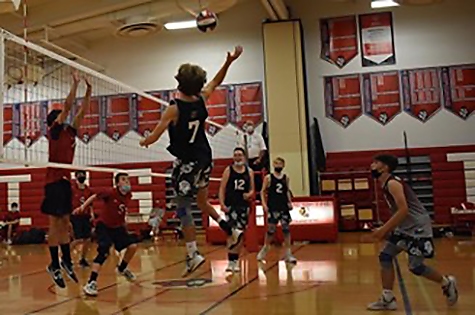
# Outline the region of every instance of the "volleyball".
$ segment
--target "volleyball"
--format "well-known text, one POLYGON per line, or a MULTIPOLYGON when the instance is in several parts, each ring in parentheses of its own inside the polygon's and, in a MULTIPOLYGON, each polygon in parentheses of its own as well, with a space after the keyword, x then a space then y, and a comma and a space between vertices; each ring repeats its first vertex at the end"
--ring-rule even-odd
POLYGON ((212 31, 216 28, 218 21, 217 17, 215 13, 207 9, 205 9, 198 14, 196 18, 197 26, 197 27, 201 32, 205 32, 212 31))

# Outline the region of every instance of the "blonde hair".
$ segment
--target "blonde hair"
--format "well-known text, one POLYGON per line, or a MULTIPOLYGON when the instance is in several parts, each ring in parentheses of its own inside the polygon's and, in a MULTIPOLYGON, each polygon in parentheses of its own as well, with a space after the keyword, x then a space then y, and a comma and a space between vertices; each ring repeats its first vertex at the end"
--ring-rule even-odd
POLYGON ((204 86, 206 82, 206 78, 207 74, 205 70, 197 65, 188 64, 182 64, 178 70, 178 74, 174 77, 178 82, 178 90, 184 94, 190 96, 199 95, 204 86))

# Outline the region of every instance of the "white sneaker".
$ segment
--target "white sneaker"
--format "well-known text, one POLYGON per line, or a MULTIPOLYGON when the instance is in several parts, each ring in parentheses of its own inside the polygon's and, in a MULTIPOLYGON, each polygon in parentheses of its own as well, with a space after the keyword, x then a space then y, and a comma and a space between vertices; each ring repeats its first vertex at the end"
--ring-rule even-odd
POLYGON ((94 296, 94 297, 98 295, 97 282, 95 281, 89 281, 83 288, 83 292, 88 296, 94 296))
POLYGON ((449 282, 447 285, 442 287, 443 293, 446 297, 447 303, 450 307, 456 304, 458 300, 458 292, 455 277, 451 276, 446 276, 446 278, 449 282))
POLYGON ((232 261, 232 260, 228 262, 228 265, 225 271, 228 272, 233 272, 236 265, 236 261, 232 261))
POLYGON ((228 249, 232 250, 233 249, 240 243, 244 235, 244 233, 242 230, 238 229, 233 229, 232 231, 231 240, 229 244, 228 249))
POLYGON ((121 271, 118 270, 118 267, 117 269, 117 273, 123 276, 127 281, 132 282, 136 280, 136 276, 128 269, 127 268, 121 272, 121 271))
POLYGON ((12 241, 10 239, 6 241, 7 246, 8 245, 12 245, 12 241))
POLYGON ((239 273, 241 271, 240 266, 239 260, 235 262, 233 270, 234 273, 239 273))
POLYGON ((397 305, 396 300, 394 297, 390 301, 386 301, 382 295, 379 300, 375 302, 371 303, 367 306, 367 310, 374 311, 391 310, 395 310, 397 309, 397 305))
POLYGON ((187 256, 186 267, 185 271, 184 271, 182 276, 184 277, 193 272, 198 268, 205 262, 205 258, 198 252, 195 252, 192 257, 187 256))
POLYGON ((261 261, 265 260, 266 254, 267 256, 268 248, 267 246, 263 246, 261 250, 259 252, 257 256, 257 260, 260 261, 261 261))
POLYGON ((293 264, 296 264, 297 263, 297 259, 290 253, 288 254, 286 254, 285 259, 284 257, 285 262, 293 264))

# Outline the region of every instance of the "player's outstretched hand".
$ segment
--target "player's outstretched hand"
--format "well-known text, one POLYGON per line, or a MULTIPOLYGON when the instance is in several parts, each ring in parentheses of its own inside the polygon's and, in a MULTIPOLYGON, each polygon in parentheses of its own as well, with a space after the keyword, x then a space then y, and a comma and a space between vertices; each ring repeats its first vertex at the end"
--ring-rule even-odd
POLYGON ((77 207, 79 208, 74 209, 72 213, 73 215, 77 215, 81 213, 82 212, 82 208, 81 207, 77 207))
POLYGON ((85 76, 83 77, 87 87, 89 90, 92 86, 90 80, 87 76, 85 76))
POLYGON ((240 57, 243 51, 243 47, 241 46, 236 46, 233 53, 229 52, 228 51, 227 57, 227 61, 229 62, 233 62, 240 57))
POLYGON ((141 147, 143 147, 148 148, 149 144, 148 138, 144 138, 140 140, 140 143, 139 143, 141 147))
POLYGON ((72 75, 73 81, 75 84, 79 83, 80 79, 79 72, 76 70, 72 72, 72 75))

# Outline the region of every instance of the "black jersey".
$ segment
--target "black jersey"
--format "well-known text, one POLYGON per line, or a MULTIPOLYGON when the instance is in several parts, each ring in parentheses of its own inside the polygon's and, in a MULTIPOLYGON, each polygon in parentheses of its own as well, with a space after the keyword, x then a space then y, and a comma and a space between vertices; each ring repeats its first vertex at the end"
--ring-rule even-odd
POLYGON ((286 175, 279 179, 272 174, 270 174, 270 184, 268 188, 268 207, 270 211, 277 210, 275 211, 288 210, 288 202, 289 204, 288 194, 289 188, 287 183, 287 179, 286 175))
POLYGON ((246 166, 243 173, 236 172, 232 166, 229 166, 230 172, 226 187, 225 196, 225 205, 228 207, 246 207, 250 204, 244 199, 243 194, 249 192, 251 188, 250 173, 248 168, 246 166))
POLYGON ((197 161, 201 163, 211 163, 212 157, 212 151, 205 132, 205 122, 208 117, 208 113, 204 99, 201 96, 200 99, 194 102, 187 102, 177 99, 171 101, 170 104, 178 106, 178 121, 174 124, 170 124, 168 129, 170 141, 170 144, 167 149, 172 155, 184 162, 190 162, 197 161))

